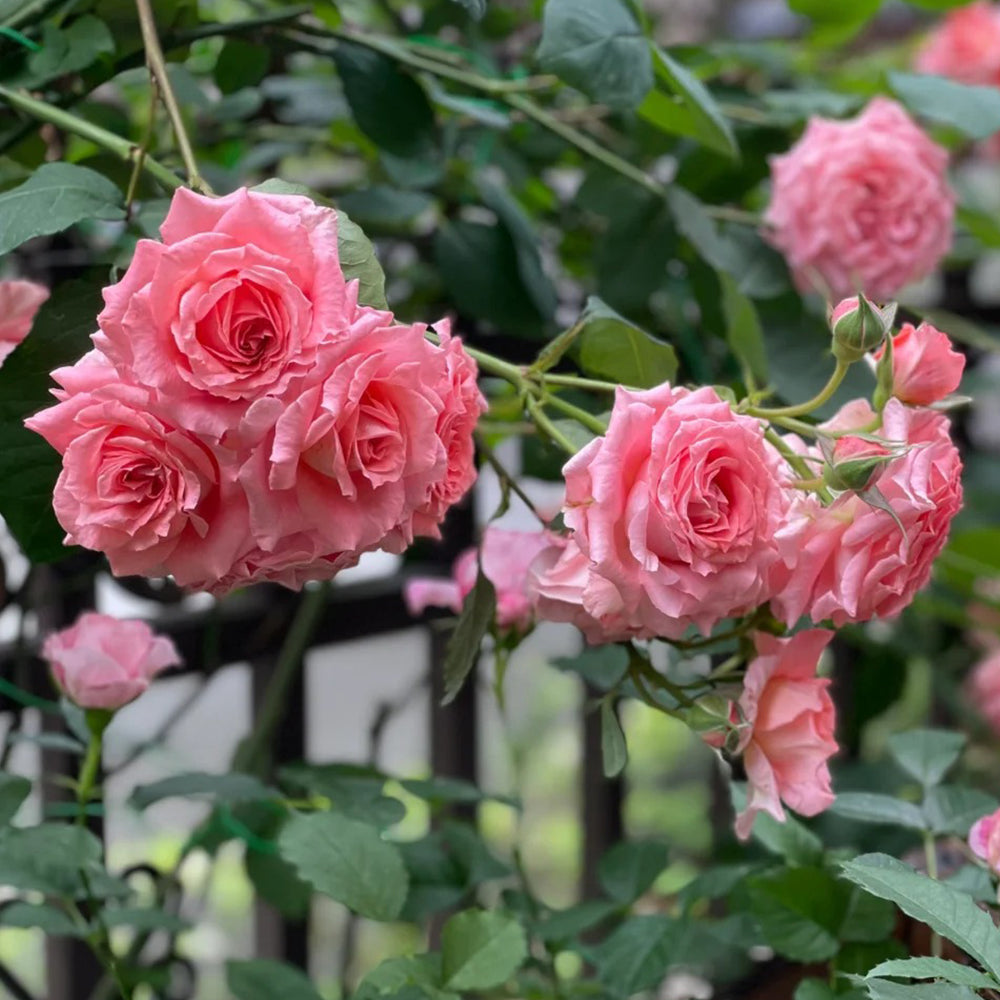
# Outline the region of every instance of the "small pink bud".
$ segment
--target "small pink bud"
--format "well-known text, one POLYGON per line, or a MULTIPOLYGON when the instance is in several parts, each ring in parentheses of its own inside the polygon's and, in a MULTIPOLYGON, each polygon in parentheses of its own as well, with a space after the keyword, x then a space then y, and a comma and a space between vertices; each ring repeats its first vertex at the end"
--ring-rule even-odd
POLYGON ((837 439, 832 450, 831 459, 824 468, 823 479, 833 490, 861 492, 875 485, 887 464, 898 455, 877 442, 856 436, 846 436, 837 439))
MULTIPOLYGON (((917 327, 905 323, 892 341, 892 395, 905 403, 915 406, 926 406, 939 401, 957 389, 965 366, 965 356, 954 350, 949 336, 927 323, 922 323, 917 327)), ((883 346, 875 355, 876 359, 881 359, 886 350, 883 346)))
POLYGON ((881 345, 891 330, 895 319, 896 307, 894 303, 881 309, 863 295, 844 299, 829 312, 829 322, 833 337, 833 353, 838 360, 845 363, 852 363, 861 359, 865 354, 881 345))

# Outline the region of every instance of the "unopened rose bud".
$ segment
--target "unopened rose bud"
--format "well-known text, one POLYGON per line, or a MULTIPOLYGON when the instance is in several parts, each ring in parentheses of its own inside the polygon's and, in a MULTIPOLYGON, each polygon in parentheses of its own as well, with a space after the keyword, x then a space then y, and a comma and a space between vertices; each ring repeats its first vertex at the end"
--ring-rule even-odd
POLYGON ((699 699, 687 712, 685 719, 688 726, 701 737, 704 742, 716 749, 727 747, 730 735, 739 722, 739 716, 734 702, 722 695, 711 694, 699 699))
POLYGON ((829 323, 833 336, 833 352, 838 361, 849 364, 857 361, 882 344, 892 329, 897 308, 894 303, 881 308, 862 295, 842 300, 829 314, 829 323))
POLYGON ((833 447, 830 458, 823 471, 823 480, 830 488, 839 491, 861 492, 875 485, 887 464, 898 455, 875 441, 855 436, 846 436, 837 439, 833 447))

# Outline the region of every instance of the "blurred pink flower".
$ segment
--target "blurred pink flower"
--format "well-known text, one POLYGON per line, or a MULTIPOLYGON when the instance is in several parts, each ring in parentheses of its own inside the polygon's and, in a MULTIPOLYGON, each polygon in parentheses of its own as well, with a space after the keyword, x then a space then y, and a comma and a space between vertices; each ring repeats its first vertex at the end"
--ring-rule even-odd
POLYGON ((49 296, 48 289, 34 282, 23 280, 0 281, 0 364, 29 333, 36 313, 49 296))

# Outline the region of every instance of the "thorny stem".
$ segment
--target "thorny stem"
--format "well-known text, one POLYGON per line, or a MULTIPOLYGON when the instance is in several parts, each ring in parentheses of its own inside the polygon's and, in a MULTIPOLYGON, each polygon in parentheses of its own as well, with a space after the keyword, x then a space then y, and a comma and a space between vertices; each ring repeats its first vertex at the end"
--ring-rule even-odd
MULTIPOLYGON (((91 141, 128 162, 135 162, 138 156, 139 148, 127 139, 91 123, 71 113, 19 91, 0 85, 0 99, 38 120, 48 122, 66 131, 91 141)), ((184 182, 166 167, 146 154, 142 159, 142 168, 167 188, 172 191, 182 186, 184 182)))
POLYGON ((188 176, 188 183, 195 190, 205 194, 212 194, 211 189, 200 175, 190 140, 188 136, 179 105, 173 90, 156 27, 150 0, 135 0, 145 50, 151 76, 159 90, 170 119, 180 154, 188 176))
MULTIPOLYGON (((928 876, 934 880, 938 880, 938 872, 936 842, 933 833, 925 830, 923 837, 926 864, 928 876)), ((940 958, 943 952, 941 935, 936 932, 932 932, 931 939, 931 951, 933 957, 940 958)))

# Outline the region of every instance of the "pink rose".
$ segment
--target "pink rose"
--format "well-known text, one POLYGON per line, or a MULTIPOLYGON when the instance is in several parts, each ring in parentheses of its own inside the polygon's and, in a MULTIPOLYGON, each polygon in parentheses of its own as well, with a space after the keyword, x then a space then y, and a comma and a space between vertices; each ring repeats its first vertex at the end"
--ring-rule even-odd
POLYGON ((553 535, 550 543, 537 557, 531 566, 528 585, 536 615, 541 620, 572 624, 580 630, 589 644, 598 645, 627 640, 642 631, 629 625, 620 595, 614 585, 594 573, 589 559, 584 555, 572 537, 553 535))
MULTIPOLYGON (((965 356, 954 350, 948 336, 925 321, 916 327, 907 322, 893 339, 893 381, 892 394, 903 402, 915 406, 926 406, 939 401, 957 389, 960 383, 965 364, 965 356)), ((884 353, 884 347, 874 355, 879 360, 884 353)))
POLYGON ((995 650, 977 663, 969 675, 966 686, 969 703, 987 720, 994 732, 1000 734, 1000 650, 995 650))
MULTIPOLYGON (((591 442, 563 467, 567 486, 565 521, 596 576, 610 583, 621 604, 620 614, 639 635, 680 638, 692 624, 707 634, 719 620, 748 612, 769 597, 768 576, 779 555, 775 538, 790 503, 781 484, 782 461, 765 441, 759 421, 735 413, 709 386, 693 392, 667 385, 638 393, 618 388, 607 434, 591 442)), ((603 618, 596 606, 585 603, 588 612, 603 618)))
POLYGON ((93 339, 128 380, 167 391, 194 388, 225 399, 247 399, 284 390, 292 379, 313 367, 320 342, 330 343, 344 333, 354 305, 339 264, 336 213, 300 196, 264 194, 243 189, 221 198, 207 198, 182 188, 176 192, 161 230, 163 241, 139 240, 132 262, 121 281, 104 292, 106 307, 97 319, 101 330, 93 339))
POLYGON ((1000 810, 981 818, 974 823, 969 833, 968 841, 970 849, 978 857, 986 861, 995 874, 1000 874, 1000 810))
POLYGON ((70 543, 105 552, 116 575, 174 576, 181 585, 225 573, 247 533, 246 505, 235 486, 236 468, 232 457, 222 448, 215 448, 177 422, 177 417, 200 422, 196 403, 162 400, 155 391, 123 382, 105 357, 95 350, 71 367, 57 370, 52 376, 63 388, 54 392, 59 402, 26 421, 26 425, 40 434, 63 456, 63 467, 55 488, 53 507, 70 543))
POLYGON ((990 2, 978 2, 949 12, 931 33, 917 54, 915 65, 919 72, 944 76, 967 84, 1000 85, 1000 10, 990 2))
POLYGON ((122 620, 106 615, 88 612, 81 615, 73 625, 47 637, 42 646, 42 657, 49 662, 57 686, 73 702, 82 708, 115 711, 136 698, 146 690, 154 676, 168 667, 180 665, 181 659, 172 641, 167 637, 155 635, 146 623, 135 620, 122 620))
MULTIPOLYGON (((363 308, 342 341, 302 385, 293 401, 265 397, 252 403, 234 439, 251 446, 238 475, 249 502, 252 535, 257 546, 267 553, 278 553, 285 539, 306 535, 313 540, 312 559, 336 560, 381 546, 397 552, 412 540, 413 513, 424 508, 435 485, 448 476, 449 447, 438 432, 444 414, 465 410, 466 402, 458 397, 450 366, 461 346, 457 339, 440 348, 426 340, 424 325, 393 326, 391 314, 363 308)), ((450 446, 467 458, 469 465, 454 472, 467 487, 475 476, 471 445, 473 419, 465 419, 455 429, 450 446)))
POLYGON ((36 313, 49 296, 48 288, 27 280, 0 281, 0 364, 29 333, 36 313))
POLYGON ((836 301, 861 291, 878 301, 888 300, 904 286, 931 273, 951 246, 955 197, 947 183, 948 152, 933 142, 895 102, 878 96, 858 118, 844 122, 813 118, 799 142, 786 154, 772 158, 772 195, 766 218, 771 241, 786 257, 801 290, 816 288, 836 301))
MULTIPOLYGON (((947 417, 934 411, 908 408, 892 399, 885 408, 880 436, 889 441, 911 446, 884 467, 877 486, 903 526, 902 531, 889 512, 874 508, 855 493, 843 493, 826 507, 811 493, 797 498, 789 521, 777 534, 784 558, 774 571, 771 605, 776 616, 791 626, 805 613, 816 623, 829 619, 838 627, 846 623, 898 615, 929 580, 933 561, 946 545, 951 520, 961 507, 961 458, 950 437, 947 417)), ((830 424, 842 430, 846 410, 857 427, 869 421, 871 409, 850 404, 830 424)))
POLYGON ((548 546, 550 536, 544 531, 523 532, 486 527, 480 550, 472 548, 461 554, 454 563, 452 580, 416 578, 407 582, 403 595, 411 614, 419 615, 429 606, 447 607, 459 614, 465 598, 475 586, 480 559, 484 575, 494 586, 497 600, 496 621, 499 628, 525 632, 533 625, 534 615, 528 591, 528 570, 539 552, 548 546))
POLYGON ((814 816, 833 803, 828 761, 838 748, 834 738, 835 709, 828 691, 829 679, 815 677, 818 659, 834 633, 814 628, 784 639, 760 632, 753 637, 758 655, 749 663, 738 705, 745 729, 740 744, 749 785, 746 808, 737 816, 736 831, 741 840, 749 836, 757 813, 764 810, 780 822, 786 821, 782 802, 803 815, 814 816))

